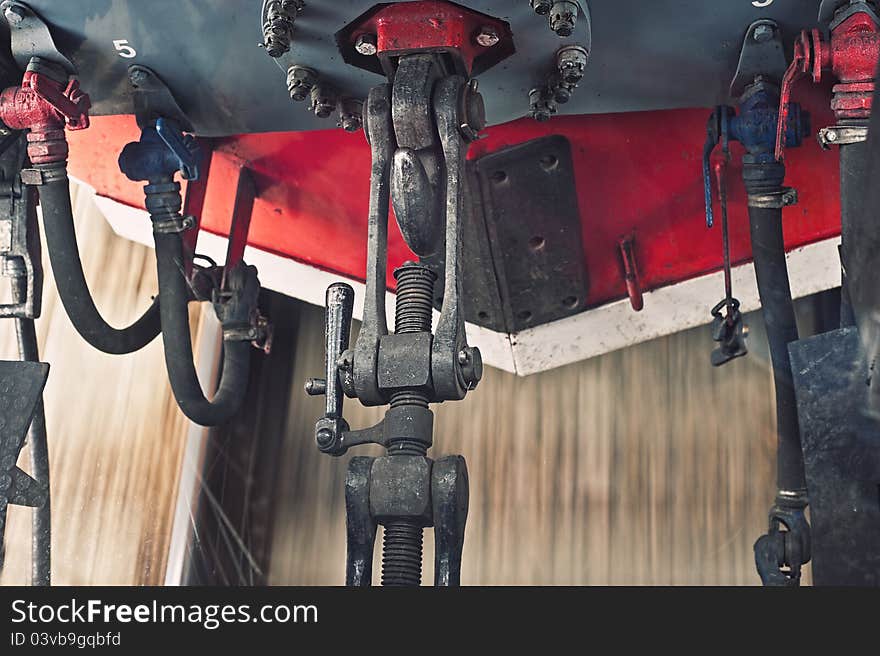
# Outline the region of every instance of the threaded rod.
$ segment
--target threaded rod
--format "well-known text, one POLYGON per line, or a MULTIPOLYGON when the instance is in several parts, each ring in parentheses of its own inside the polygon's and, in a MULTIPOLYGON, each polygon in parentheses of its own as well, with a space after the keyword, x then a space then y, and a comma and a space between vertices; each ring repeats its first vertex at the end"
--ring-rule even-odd
POLYGON ((421 582, 421 568, 423 531, 422 527, 407 521, 402 520, 387 523, 384 528, 383 547, 382 586, 419 586, 421 582))

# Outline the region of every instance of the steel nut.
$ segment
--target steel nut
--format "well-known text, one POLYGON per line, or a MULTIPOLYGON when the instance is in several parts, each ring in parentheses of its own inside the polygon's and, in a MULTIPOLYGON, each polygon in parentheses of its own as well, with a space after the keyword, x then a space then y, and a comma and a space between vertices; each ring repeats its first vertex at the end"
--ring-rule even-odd
POLYGON ((370 512, 379 523, 403 519, 414 521, 423 526, 432 526, 431 477, 432 461, 424 456, 393 455, 376 458, 373 464, 370 479, 370 512))

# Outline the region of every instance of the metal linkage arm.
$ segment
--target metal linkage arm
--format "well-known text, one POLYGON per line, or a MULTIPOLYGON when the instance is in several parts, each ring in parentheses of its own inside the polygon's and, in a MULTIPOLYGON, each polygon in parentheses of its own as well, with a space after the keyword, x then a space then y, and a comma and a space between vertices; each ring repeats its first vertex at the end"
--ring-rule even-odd
POLYGON ((372 163, 365 308, 361 330, 353 352, 347 348, 354 293, 348 285, 334 284, 327 292, 325 378, 307 381, 306 390, 310 395, 326 394, 325 412, 316 425, 316 442, 321 451, 337 457, 358 444, 376 443, 388 449, 385 457, 352 460, 346 486, 348 533, 347 584, 368 586, 376 526, 384 525, 382 585, 419 585, 421 578, 423 528, 435 527, 435 584, 458 585, 467 509, 467 473, 463 458, 455 456, 434 463, 426 454, 433 441, 433 415, 428 404, 463 398, 479 381, 483 372, 479 351, 467 345, 461 303, 462 198, 465 193, 464 165, 468 144, 485 125, 483 105, 475 84, 458 75, 448 75, 436 54, 418 53, 400 57, 393 83, 373 88, 366 103, 365 130, 372 149, 372 163), (435 333, 431 331, 436 274, 422 262, 406 262, 394 272, 397 283, 394 334, 389 334, 385 316, 387 253, 387 225, 390 198, 394 200, 396 217, 407 242, 419 256, 433 256, 445 245, 443 303, 435 333), (382 421, 372 427, 352 431, 342 416, 343 392, 368 406, 390 404, 382 421))

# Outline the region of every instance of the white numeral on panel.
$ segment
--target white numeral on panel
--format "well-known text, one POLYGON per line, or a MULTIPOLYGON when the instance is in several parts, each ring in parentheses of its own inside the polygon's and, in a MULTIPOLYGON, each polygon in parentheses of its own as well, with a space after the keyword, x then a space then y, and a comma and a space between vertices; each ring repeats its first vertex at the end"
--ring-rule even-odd
POLYGON ((123 39, 113 41, 114 48, 118 51, 119 56, 125 58, 132 58, 136 57, 137 53, 133 47, 129 45, 128 40, 123 39))

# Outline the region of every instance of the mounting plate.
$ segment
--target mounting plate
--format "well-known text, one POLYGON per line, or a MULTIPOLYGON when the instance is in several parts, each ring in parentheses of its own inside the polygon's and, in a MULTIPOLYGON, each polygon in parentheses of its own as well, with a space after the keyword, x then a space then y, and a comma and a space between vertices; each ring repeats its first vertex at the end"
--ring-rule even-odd
POLYGON ((815 585, 880 586, 880 442, 880 424, 863 414, 867 392, 868 373, 857 328, 845 328, 791 344, 789 348, 795 385, 810 504, 810 519, 812 527, 812 571, 815 585))
MULTIPOLYGON (((549 136, 507 148, 483 157, 472 164, 478 182, 483 216, 499 294, 506 332, 514 333, 584 311, 588 290, 587 269, 584 256, 580 215, 577 199, 570 145, 566 137, 549 136)), ((481 316, 467 318, 479 325, 481 316)))

